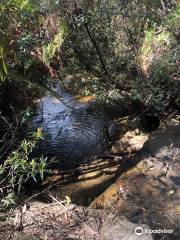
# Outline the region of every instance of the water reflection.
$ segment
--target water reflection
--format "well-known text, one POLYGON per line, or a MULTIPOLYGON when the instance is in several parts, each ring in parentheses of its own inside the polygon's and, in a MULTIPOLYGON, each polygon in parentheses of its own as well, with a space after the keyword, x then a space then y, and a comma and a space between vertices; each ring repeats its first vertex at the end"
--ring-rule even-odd
POLYGON ((47 92, 46 96, 41 99, 38 107, 37 112, 33 120, 33 124, 34 128, 42 128, 45 134, 44 140, 40 142, 38 149, 38 154, 42 154, 51 158, 56 159, 60 167, 65 167, 72 168, 76 167, 79 163, 90 159, 97 155, 102 153, 106 146, 105 134, 105 129, 107 125, 107 120, 103 114, 99 113, 88 112, 85 104, 80 103, 74 100, 72 96, 62 90, 59 84, 55 84, 57 85, 52 89, 60 98, 55 97, 51 92, 47 92))

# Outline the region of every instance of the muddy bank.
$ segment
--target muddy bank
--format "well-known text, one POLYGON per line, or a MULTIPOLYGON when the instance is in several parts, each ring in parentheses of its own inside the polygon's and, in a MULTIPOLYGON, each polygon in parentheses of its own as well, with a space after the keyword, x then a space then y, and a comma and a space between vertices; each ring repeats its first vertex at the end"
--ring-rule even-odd
POLYGON ((180 201, 180 186, 179 182, 180 168, 180 156, 179 152, 180 146, 180 131, 179 120, 173 121, 168 126, 163 126, 158 130, 150 135, 148 140, 144 144, 140 152, 134 155, 131 160, 137 163, 137 164, 119 176, 114 184, 109 187, 108 189, 92 202, 91 206, 97 208, 104 208, 109 210, 107 211, 116 211, 117 214, 126 216, 129 221, 136 223, 144 223, 149 225, 151 229, 168 229, 172 230, 172 234, 154 234, 154 239, 180 239, 179 225, 180 213, 179 209, 180 201))

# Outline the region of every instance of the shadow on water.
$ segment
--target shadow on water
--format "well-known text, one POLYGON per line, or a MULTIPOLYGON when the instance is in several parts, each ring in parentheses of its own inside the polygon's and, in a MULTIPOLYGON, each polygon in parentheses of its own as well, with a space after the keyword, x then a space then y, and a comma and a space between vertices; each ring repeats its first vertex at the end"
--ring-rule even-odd
POLYGON ((100 158, 102 159, 93 160, 86 164, 82 164, 75 170, 64 171, 60 171, 55 174, 53 174, 46 179, 43 183, 42 187, 43 189, 49 186, 52 186, 52 190, 61 200, 66 196, 71 197, 72 201, 76 203, 76 204, 89 205, 90 202, 101 193, 114 182, 117 172, 118 168, 123 165, 128 158, 124 159, 124 155, 122 158, 115 159, 115 157, 111 159, 106 159, 100 158))
POLYGON ((38 107, 37 112, 32 122, 32 129, 42 128, 44 133, 44 139, 40 143, 35 153, 40 155, 42 154, 50 159, 54 159, 56 163, 57 168, 57 162, 60 168, 68 169, 72 169, 78 166, 80 163, 90 159, 102 153, 105 149, 107 145, 107 140, 105 134, 105 130, 108 122, 106 117, 102 113, 98 113, 88 112, 85 104, 82 104, 75 101, 71 95, 64 92, 58 83, 53 88, 57 95, 61 96, 62 101, 54 96, 49 92, 41 99, 38 107))

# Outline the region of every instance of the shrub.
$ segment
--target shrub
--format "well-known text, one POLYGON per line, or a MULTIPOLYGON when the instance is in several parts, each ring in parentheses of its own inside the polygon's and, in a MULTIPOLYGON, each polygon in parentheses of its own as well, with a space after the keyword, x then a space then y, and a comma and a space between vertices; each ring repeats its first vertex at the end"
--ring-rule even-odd
POLYGON ((37 132, 33 133, 32 136, 27 139, 22 140, 20 146, 8 156, 6 160, 0 166, 0 193, 2 205, 3 204, 7 206, 11 204, 15 203, 15 198, 16 192, 18 193, 20 192, 22 188, 24 183, 25 183, 31 178, 33 178, 35 182, 37 181, 36 176, 39 174, 42 180, 46 169, 46 161, 47 159, 42 157, 38 158, 34 158, 30 159, 29 156, 32 152, 38 142, 41 137, 42 139, 42 130, 38 128, 37 132))

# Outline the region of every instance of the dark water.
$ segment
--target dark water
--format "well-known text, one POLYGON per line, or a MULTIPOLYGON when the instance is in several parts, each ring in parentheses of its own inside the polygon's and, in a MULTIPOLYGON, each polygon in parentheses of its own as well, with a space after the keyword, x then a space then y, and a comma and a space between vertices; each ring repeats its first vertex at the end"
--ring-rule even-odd
POLYGON ((101 113, 94 112, 88 111, 87 105, 76 102, 71 95, 66 93, 61 89, 60 85, 56 84, 53 90, 62 100, 62 101, 49 92, 40 100, 39 106, 36 114, 33 120, 33 129, 42 128, 44 133, 44 140, 41 141, 36 152, 43 155, 55 160, 58 167, 73 168, 77 166, 81 163, 91 159, 98 155, 102 153, 106 147, 107 143, 106 133, 108 122, 105 116, 101 113))

